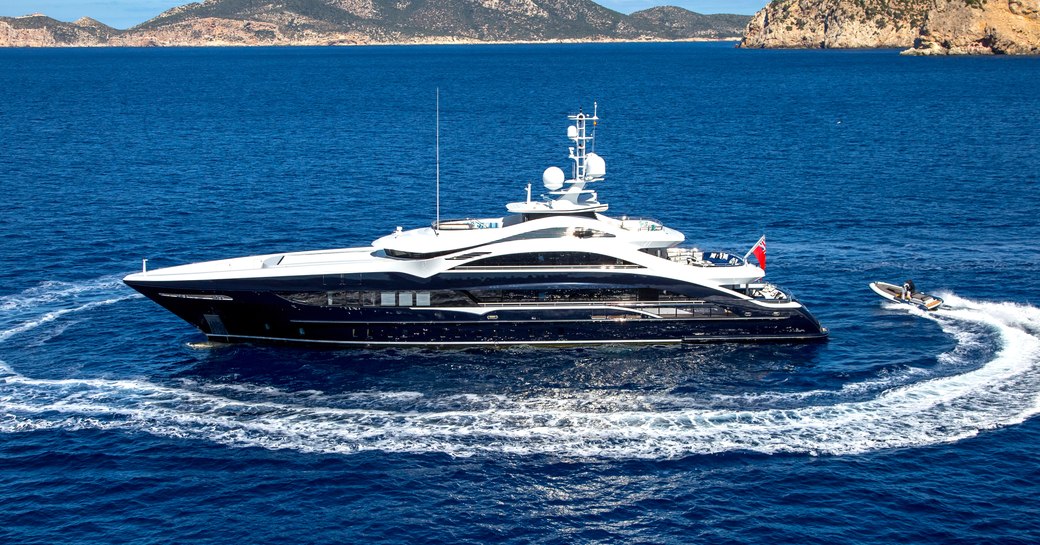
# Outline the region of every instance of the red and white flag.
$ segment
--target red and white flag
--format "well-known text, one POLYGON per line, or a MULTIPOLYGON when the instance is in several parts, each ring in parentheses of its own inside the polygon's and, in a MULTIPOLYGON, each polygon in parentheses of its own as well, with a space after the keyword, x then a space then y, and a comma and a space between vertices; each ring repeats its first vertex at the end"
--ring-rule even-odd
POLYGON ((766 239, 764 234, 747 253, 744 257, 745 262, 750 255, 754 254, 762 270, 765 271, 766 267, 766 239))

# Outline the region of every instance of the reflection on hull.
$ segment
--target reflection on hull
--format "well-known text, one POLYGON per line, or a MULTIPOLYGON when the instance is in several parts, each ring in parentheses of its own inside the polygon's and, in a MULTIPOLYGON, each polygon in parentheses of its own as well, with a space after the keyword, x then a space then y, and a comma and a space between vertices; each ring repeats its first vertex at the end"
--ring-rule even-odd
POLYGON ((213 342, 250 342, 335 347, 424 346, 447 346, 567 345, 641 343, 646 344, 724 342, 775 342, 823 340, 828 334, 808 312, 801 308, 780 312, 765 310, 746 303, 739 306, 733 301, 640 301, 605 303, 495 304, 461 307, 359 307, 301 304, 270 292, 174 293, 135 285, 138 290, 201 330, 213 342))

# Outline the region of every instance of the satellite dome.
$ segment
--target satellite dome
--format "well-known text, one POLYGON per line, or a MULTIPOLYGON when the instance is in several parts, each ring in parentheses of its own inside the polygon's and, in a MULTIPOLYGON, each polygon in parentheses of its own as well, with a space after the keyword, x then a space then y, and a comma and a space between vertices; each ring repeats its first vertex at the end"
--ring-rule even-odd
POLYGON ((570 125, 567 129, 567 137, 571 139, 577 138, 578 134, 578 130, 576 126, 572 125, 570 125))
POLYGON ((558 167, 553 166, 546 169, 543 173, 543 183, 546 188, 551 191, 559 190, 563 187, 565 176, 563 170, 558 167))
POLYGON ((586 160, 586 173, 588 177, 597 178, 605 176, 606 172, 605 160, 600 156, 593 152, 588 154, 586 160))

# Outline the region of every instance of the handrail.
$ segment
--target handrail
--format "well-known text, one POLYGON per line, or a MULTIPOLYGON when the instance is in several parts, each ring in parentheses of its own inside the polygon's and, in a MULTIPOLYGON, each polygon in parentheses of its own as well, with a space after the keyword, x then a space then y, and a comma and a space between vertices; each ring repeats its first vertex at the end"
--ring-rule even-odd
POLYGON ((461 219, 442 220, 433 222, 432 227, 442 230, 464 230, 487 229, 497 229, 503 227, 503 222, 502 218, 459 218, 461 219))
POLYGON ((653 218, 639 217, 629 217, 625 216, 620 220, 620 227, 625 230, 632 231, 657 231, 664 230, 664 224, 659 220, 653 218), (634 229, 627 225, 628 222, 636 222, 637 224, 636 228, 634 229))

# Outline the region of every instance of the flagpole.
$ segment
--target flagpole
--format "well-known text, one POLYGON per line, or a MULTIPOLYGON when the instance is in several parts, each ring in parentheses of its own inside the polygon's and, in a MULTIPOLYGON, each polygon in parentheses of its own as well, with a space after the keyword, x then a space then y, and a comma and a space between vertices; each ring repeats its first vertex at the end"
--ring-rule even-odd
POLYGON ((763 234, 761 238, 757 241, 745 255, 744 260, 745 264, 747 264, 747 260, 750 255, 754 254, 759 264, 759 266, 764 272, 766 267, 766 250, 765 235, 763 234))
POLYGON ((764 240, 766 235, 762 235, 758 241, 751 247, 745 255, 744 258, 745 261, 764 240))

